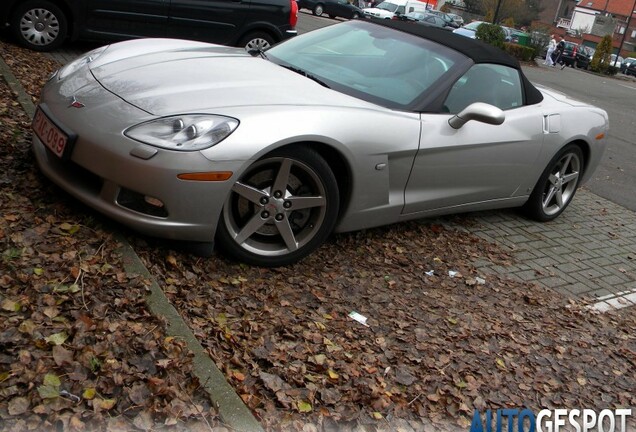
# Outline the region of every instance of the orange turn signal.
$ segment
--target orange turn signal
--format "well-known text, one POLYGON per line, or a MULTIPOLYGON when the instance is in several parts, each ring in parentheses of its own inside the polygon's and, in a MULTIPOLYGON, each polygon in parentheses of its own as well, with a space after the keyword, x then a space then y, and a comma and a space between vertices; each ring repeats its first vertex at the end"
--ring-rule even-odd
POLYGON ((199 181, 224 181, 229 179, 233 174, 233 172, 225 171, 219 172, 206 172, 190 173, 186 173, 178 174, 177 177, 182 180, 199 181))
POLYGON ((605 133, 601 133, 597 135, 596 135, 595 139, 598 140, 603 139, 605 137, 605 133))

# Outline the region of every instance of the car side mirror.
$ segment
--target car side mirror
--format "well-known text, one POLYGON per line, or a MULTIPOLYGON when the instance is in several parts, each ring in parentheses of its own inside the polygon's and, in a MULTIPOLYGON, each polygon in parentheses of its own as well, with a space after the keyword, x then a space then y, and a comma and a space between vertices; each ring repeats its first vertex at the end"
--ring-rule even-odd
POLYGON ((466 107, 459 113, 448 120, 450 126, 455 129, 460 129, 466 122, 473 120, 488 124, 499 125, 503 123, 505 119, 505 115, 502 110, 492 105, 480 102, 475 102, 466 107))

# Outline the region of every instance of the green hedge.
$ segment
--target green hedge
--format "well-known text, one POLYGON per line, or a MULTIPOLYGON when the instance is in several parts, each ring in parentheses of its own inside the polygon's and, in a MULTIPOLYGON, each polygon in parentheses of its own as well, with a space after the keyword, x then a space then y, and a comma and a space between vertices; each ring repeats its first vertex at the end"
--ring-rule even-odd
POLYGON ((509 54, 521 61, 532 61, 535 56, 535 49, 531 47, 524 46, 512 43, 504 43, 504 50, 509 54))
POLYGON ((486 23, 482 23, 477 27, 475 35, 477 39, 487 43, 496 47, 503 48, 505 37, 505 33, 503 29, 499 26, 495 24, 486 23))

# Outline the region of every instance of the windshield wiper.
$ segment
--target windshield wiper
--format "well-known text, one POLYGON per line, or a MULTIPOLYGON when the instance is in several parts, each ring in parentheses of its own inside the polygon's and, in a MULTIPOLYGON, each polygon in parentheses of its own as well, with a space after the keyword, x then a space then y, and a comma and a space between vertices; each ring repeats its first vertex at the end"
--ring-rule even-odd
POLYGON ((329 88, 331 88, 326 83, 317 77, 299 68, 289 65, 279 65, 287 69, 297 73, 316 82, 324 87, 329 88))

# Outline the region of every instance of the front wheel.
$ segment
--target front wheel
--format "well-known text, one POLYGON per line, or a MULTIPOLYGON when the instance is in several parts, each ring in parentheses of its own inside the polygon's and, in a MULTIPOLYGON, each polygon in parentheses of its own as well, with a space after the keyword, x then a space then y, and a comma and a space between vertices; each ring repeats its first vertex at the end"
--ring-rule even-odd
POLYGON ((258 50, 262 51, 268 48, 275 43, 273 37, 267 33, 263 32, 252 32, 243 37, 239 42, 239 46, 243 47, 247 50, 258 50))
POLYGON ((313 10, 313 14, 317 16, 322 16, 322 15, 324 12, 324 7, 322 4, 318 3, 314 8, 313 10))
POLYGON ((356 12, 354 12, 352 16, 352 19, 359 19, 360 17, 360 15, 356 12))
POLYGON ((337 218, 339 206, 339 191, 335 177, 326 161, 314 150, 304 147, 298 147, 275 151, 251 165, 233 186, 223 208, 217 236, 218 246, 232 257, 248 264, 267 267, 283 266, 297 262, 319 247, 331 233, 337 218))
POLYGON ((570 144, 561 150, 550 162, 540 178, 523 209, 528 216, 539 221, 550 221, 559 216, 566 208, 572 200, 578 187, 584 164, 584 159, 581 149, 576 144, 570 144))
POLYGON ((60 46, 65 40, 67 33, 67 19, 61 9, 51 2, 44 0, 35 0, 25 2, 17 8, 12 16, 11 25, 14 34, 20 44, 30 49, 38 51, 50 51, 60 46))

